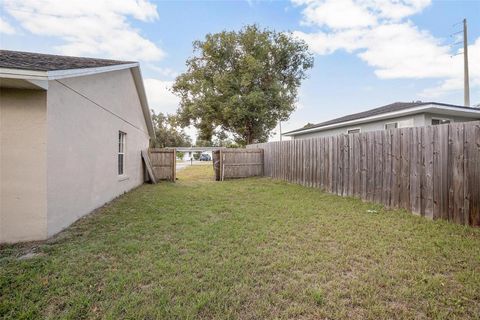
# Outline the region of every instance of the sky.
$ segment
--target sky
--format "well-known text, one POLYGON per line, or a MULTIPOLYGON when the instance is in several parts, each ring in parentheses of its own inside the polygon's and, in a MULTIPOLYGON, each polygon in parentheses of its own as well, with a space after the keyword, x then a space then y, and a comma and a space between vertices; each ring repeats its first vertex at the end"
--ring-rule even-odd
MULTIPOLYGON (((462 34, 454 34, 462 29, 462 20, 466 17, 468 24, 471 104, 480 104, 480 0, 433 1, 429 0, 303 0, 281 1, 165 1, 143 0, 0 0, 0 47, 4 49, 79 56, 134 60, 140 62, 150 107, 157 112, 175 113, 180 100, 168 90, 176 77, 186 70, 185 60, 192 55, 192 41, 204 39, 206 34, 229 30, 238 30, 250 23, 278 31, 288 31, 307 42, 315 60, 315 65, 300 88, 296 110, 282 126, 283 132, 299 128, 307 123, 315 123, 399 101, 433 101, 463 105, 463 46, 455 43, 462 42, 462 34)), ((190 128, 186 130, 195 141, 195 130, 190 128)), ((279 140, 278 127, 270 140, 279 140)))

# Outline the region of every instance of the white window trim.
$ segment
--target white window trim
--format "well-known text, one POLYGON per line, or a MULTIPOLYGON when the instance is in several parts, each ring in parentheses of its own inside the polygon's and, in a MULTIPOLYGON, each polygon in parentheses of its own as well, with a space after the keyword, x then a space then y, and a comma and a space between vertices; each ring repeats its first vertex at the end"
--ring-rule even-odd
MULTIPOLYGON (((119 139, 121 135, 123 137, 122 141, 121 141, 123 145, 122 151, 121 153, 118 149, 117 156, 117 174, 120 182, 129 178, 126 174, 125 172, 126 166, 126 140, 127 133, 123 131, 119 130, 118 133, 119 139), (122 164, 122 174, 118 173, 118 167, 119 155, 121 154, 123 155, 122 164)), ((120 139, 118 142, 120 146, 120 139)))
POLYGON ((430 125, 433 125, 432 121, 435 120, 443 121, 448 120, 449 122, 449 124, 455 122, 452 119, 448 118, 444 118, 432 117, 430 120, 430 125))
POLYGON ((399 128, 399 124, 398 121, 394 121, 396 122, 388 122, 384 124, 384 130, 389 130, 391 129, 387 129, 387 125, 392 124, 396 124, 396 128, 394 129, 399 128))
POLYGON ((361 133, 361 129, 360 127, 357 127, 353 128, 348 128, 346 131, 347 134, 350 134, 361 133), (360 131, 354 133, 350 133, 348 132, 352 130, 358 130, 360 131))

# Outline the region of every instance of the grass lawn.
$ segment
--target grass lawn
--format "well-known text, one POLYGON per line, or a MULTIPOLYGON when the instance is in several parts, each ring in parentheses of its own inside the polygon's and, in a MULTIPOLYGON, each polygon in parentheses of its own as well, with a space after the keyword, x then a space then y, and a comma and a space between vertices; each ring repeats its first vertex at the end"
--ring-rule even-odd
POLYGON ((351 198, 342 198, 316 190, 263 178, 213 182, 211 166, 193 166, 179 171, 179 182, 143 186, 119 198, 46 242, 4 246, 0 248, 0 318, 71 318, 212 319, 287 319, 480 319, 480 230, 439 221, 431 221, 400 211, 388 211, 379 206, 351 198), (18 259, 28 252, 32 253, 28 259, 18 259))

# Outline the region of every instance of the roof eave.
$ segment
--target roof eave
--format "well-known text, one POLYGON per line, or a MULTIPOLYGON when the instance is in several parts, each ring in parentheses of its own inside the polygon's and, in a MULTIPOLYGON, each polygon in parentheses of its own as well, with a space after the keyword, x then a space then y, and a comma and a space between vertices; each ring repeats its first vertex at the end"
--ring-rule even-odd
POLYGON ((143 113, 147 127, 148 133, 153 140, 155 137, 155 133, 153 128, 153 124, 149 107, 145 89, 141 72, 139 64, 138 66, 132 68, 131 70, 137 90, 143 113))
POLYGON ((140 66, 137 62, 132 63, 128 63, 109 66, 102 67, 86 68, 68 69, 62 70, 44 71, 8 68, 0 68, 0 77, 7 78, 19 79, 32 80, 53 80, 72 77, 91 75, 95 74, 132 68, 140 66))

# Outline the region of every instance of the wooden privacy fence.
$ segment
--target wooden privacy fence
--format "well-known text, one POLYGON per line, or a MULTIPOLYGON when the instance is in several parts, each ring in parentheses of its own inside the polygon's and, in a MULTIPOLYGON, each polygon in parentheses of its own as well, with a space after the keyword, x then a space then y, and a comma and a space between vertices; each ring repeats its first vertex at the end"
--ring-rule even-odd
POLYGON ((148 152, 152 168, 153 173, 157 181, 162 180, 176 181, 176 150, 173 148, 150 148, 148 152))
POLYGON ((440 218, 462 224, 480 226, 480 121, 362 133, 258 144, 247 147, 251 148, 264 148, 264 174, 271 177, 322 189, 340 195, 359 197, 363 199, 380 203, 393 208, 403 208, 426 217, 435 219, 440 218))
POLYGON ((215 173, 215 179, 218 181, 222 181, 231 178, 242 178, 256 176, 262 176, 264 164, 263 161, 263 149, 231 149, 222 149, 213 151, 213 162, 215 173))

